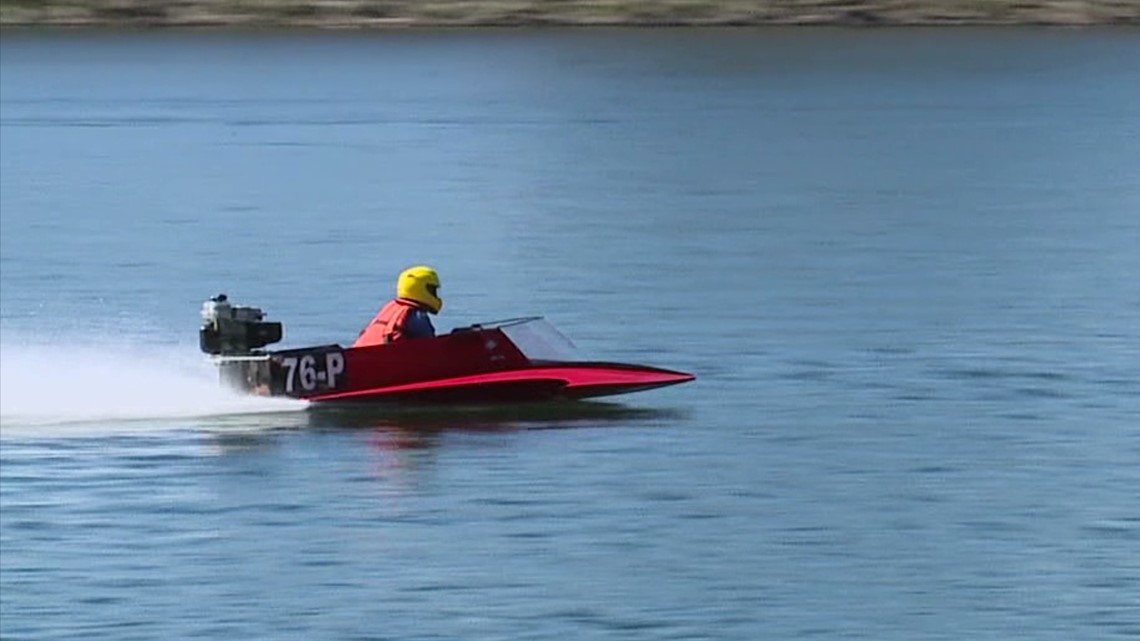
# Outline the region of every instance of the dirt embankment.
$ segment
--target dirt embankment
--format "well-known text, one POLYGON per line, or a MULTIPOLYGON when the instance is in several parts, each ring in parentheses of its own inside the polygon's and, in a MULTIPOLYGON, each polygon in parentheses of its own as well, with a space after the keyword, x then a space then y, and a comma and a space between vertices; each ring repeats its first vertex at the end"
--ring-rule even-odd
POLYGON ((0 26, 119 27, 263 27, 360 28, 561 25, 641 25, 934 25, 957 24, 1140 25, 1140 0, 423 0, 0 0, 0 26))

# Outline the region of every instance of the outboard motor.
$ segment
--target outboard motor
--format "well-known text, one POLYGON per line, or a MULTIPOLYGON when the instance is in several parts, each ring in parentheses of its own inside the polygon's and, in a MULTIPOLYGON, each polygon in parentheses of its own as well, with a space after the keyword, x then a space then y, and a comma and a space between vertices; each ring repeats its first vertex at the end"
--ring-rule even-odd
POLYGON ((204 302, 201 313, 204 323, 199 332, 201 352, 217 356, 246 356, 255 355, 257 350, 281 340, 283 336, 283 328, 281 322, 269 322, 264 320, 265 315, 261 308, 231 305, 224 293, 204 302))

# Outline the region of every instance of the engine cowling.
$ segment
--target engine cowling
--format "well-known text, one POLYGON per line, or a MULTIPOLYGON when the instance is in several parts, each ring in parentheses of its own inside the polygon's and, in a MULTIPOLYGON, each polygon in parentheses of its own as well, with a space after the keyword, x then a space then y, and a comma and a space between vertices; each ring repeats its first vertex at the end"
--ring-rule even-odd
POLYGON ((246 356, 256 354, 261 348, 280 341, 283 337, 283 325, 279 322, 264 321, 265 313, 261 309, 254 307, 232 305, 225 294, 220 294, 203 303, 201 314, 204 323, 199 333, 201 351, 208 354, 222 356, 246 356))

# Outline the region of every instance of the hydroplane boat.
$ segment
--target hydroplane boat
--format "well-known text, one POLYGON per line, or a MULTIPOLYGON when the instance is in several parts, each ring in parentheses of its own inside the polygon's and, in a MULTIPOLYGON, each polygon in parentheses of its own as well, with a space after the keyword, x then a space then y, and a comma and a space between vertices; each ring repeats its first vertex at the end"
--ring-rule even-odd
POLYGON ((265 314, 260 308, 232 305, 224 293, 203 303, 199 341, 201 350, 217 364, 222 382, 244 393, 300 399, 323 404, 380 403, 421 404, 471 404, 574 400, 616 395, 680 384, 696 379, 693 374, 645 365, 577 359, 572 343, 541 316, 509 319, 461 327, 433 338, 406 339, 387 344, 348 348, 335 343, 275 351, 262 349, 283 339, 283 324, 265 320, 265 314))

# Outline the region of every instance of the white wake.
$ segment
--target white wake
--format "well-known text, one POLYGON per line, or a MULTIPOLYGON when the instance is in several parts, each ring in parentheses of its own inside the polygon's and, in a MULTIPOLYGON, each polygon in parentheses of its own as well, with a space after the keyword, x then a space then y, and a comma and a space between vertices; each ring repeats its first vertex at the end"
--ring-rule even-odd
POLYGON ((175 419, 295 411, 307 406, 301 401, 241 396, 219 385, 216 371, 193 346, 143 345, 107 338, 79 341, 72 338, 47 344, 14 336, 6 331, 0 343, 0 427, 7 433, 14 429, 75 423, 142 421, 158 424, 175 419))

